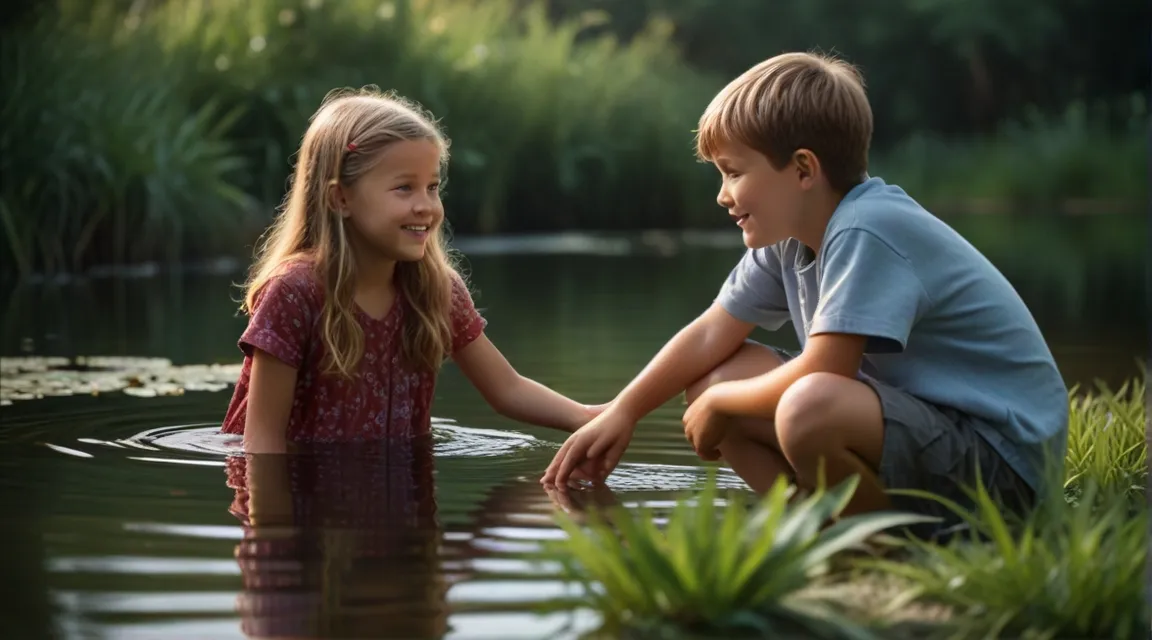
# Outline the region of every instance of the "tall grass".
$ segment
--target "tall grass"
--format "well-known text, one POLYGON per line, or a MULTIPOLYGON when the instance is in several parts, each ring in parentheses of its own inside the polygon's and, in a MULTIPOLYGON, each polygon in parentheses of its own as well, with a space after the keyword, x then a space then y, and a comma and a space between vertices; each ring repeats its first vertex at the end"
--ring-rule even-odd
POLYGON ((234 181, 245 164, 225 135, 238 114, 214 101, 190 106, 179 75, 164 67, 162 53, 152 41, 136 41, 128 48, 102 41, 102 35, 65 22, 60 25, 40 24, 27 31, 7 34, 0 48, 0 66, 11 96, 0 109, 5 125, 0 132, 0 218, 5 238, 0 265, 24 272, 69 270, 93 261, 121 262, 162 257, 179 258, 187 251, 210 251, 225 246, 229 234, 241 227, 254 202, 234 181))
MULTIPOLYGON (((544 0, 52 0, 35 23, 7 32, 0 47, 0 69, 11 97, 0 109, 6 124, 0 136, 0 230, 0 271, 38 272, 82 269, 95 263, 172 259, 244 250, 281 200, 306 120, 331 88, 372 84, 398 91, 422 103, 440 117, 455 145, 445 197, 451 224, 460 233, 586 229, 607 230, 696 227, 729 224, 714 201, 717 178, 712 167, 694 161, 691 134, 701 110, 726 80, 687 67, 671 44, 672 24, 657 17, 627 43, 589 34, 604 14, 586 13, 556 24, 548 18, 544 0)), ((894 153, 878 153, 877 173, 933 203, 952 204, 982 197, 1043 208, 1067 198, 1144 201, 1145 113, 1134 98, 1127 130, 1117 132, 1091 111, 1075 106, 1064 120, 1020 123, 992 140, 953 142, 917 138, 894 153)))
POLYGON ((657 22, 626 46, 609 38, 585 39, 581 20, 550 24, 542 4, 500 0, 341 0, 206 0, 135 2, 59 0, 56 13, 4 47, 3 72, 16 78, 19 99, 5 104, 3 219, 11 257, 3 266, 24 271, 72 268, 88 262, 179 255, 186 240, 203 248, 220 236, 235 242, 236 227, 257 204, 265 221, 283 194, 293 154, 310 115, 331 88, 372 84, 404 93, 434 111, 453 138, 453 158, 445 197, 452 225, 460 232, 571 228, 678 227, 709 204, 714 175, 691 156, 691 129, 717 84, 685 68, 668 43, 669 25, 657 22))
POLYGON ((1135 95, 1119 103, 1074 103, 1060 117, 1048 117, 1035 113, 1018 121, 1005 122, 997 135, 988 138, 949 140, 926 134, 914 135, 894 149, 880 155, 873 164, 881 174, 894 178, 912 194, 930 205, 944 209, 987 208, 997 211, 1033 213, 1062 208, 1072 213, 1125 212, 1143 211, 1148 197, 1148 151, 1149 115, 1146 95, 1135 95))
POLYGON ((1100 383, 1095 392, 1083 393, 1076 387, 1071 393, 1069 436, 1065 470, 1066 477, 1064 489, 1075 500, 1083 494, 1086 486, 1094 487, 1093 494, 1101 496, 1108 502, 1143 501, 1148 477, 1146 394, 1146 377, 1142 376, 1126 383, 1114 391, 1100 383))
POLYGON ((722 508, 717 506, 718 495, 714 470, 698 500, 679 502, 661 530, 650 511, 643 509, 637 514, 615 512, 605 519, 593 511, 585 528, 561 512, 558 518, 569 539, 553 547, 552 555, 565 567, 567 576, 583 584, 587 602, 606 615, 606 628, 618 632, 642 630, 655 635, 687 630, 695 636, 757 632, 768 636, 872 639, 867 630, 842 616, 834 602, 798 598, 799 592, 810 580, 829 573, 831 556, 860 545, 878 531, 928 520, 908 514, 878 513, 843 518, 821 531, 821 527, 840 515, 859 482, 855 476, 830 489, 822 487, 804 499, 790 504, 794 488, 782 477, 762 499, 748 506, 741 493, 731 492, 722 508))
POLYGON ((975 490, 976 508, 969 510, 951 505, 972 527, 974 533, 988 540, 955 540, 944 547, 916 539, 909 542, 915 553, 903 562, 863 560, 857 564, 903 578, 909 586, 889 605, 892 611, 916 600, 945 604, 954 611, 948 622, 936 629, 932 637, 956 639, 1013 637, 1031 640, 1054 640, 1060 638, 1113 638, 1127 640, 1148 637, 1149 620, 1145 589, 1148 549, 1148 512, 1145 505, 1133 510, 1126 500, 1106 499, 1094 482, 1085 482, 1081 501, 1074 506, 1057 499, 1048 500, 1019 527, 1006 517, 984 489, 975 490))

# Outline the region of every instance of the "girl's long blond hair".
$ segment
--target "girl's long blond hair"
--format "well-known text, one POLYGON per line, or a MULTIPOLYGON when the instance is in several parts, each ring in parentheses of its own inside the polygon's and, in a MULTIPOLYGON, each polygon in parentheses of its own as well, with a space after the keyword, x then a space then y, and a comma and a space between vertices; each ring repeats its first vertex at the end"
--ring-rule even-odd
MULTIPOLYGON (((261 241, 246 285, 242 310, 250 314, 261 290, 285 264, 302 258, 310 262, 325 291, 320 331, 328 353, 325 372, 354 378, 364 351, 364 334, 356 316, 354 298, 355 264, 344 223, 332 198, 334 184, 349 187, 376 164, 385 148, 398 141, 428 140, 441 149, 441 163, 447 164, 449 142, 430 115, 414 103, 392 93, 382 93, 373 86, 358 90, 339 89, 328 94, 313 117, 303 138, 289 192, 279 214, 261 241)), ((442 223, 431 230, 424 257, 417 262, 398 262, 395 279, 408 307, 402 332, 401 352, 406 364, 422 371, 436 372, 450 353, 452 288, 456 276, 455 255, 448 247, 442 223)))

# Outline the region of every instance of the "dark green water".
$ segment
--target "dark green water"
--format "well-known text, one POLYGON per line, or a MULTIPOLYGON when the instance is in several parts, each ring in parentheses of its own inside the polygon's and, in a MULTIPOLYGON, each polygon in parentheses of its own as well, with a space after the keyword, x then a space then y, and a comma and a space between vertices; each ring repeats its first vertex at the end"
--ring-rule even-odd
MULTIPOLYGON (((266 467, 265 500, 293 500, 296 528, 246 528, 231 508, 238 492, 227 485, 224 455, 196 449, 214 444, 209 433, 229 400, 229 391, 144 400, 119 394, 26 401, 0 409, 0 496, 7 515, 2 534, 8 592, 0 602, 3 637, 37 637, 52 629, 61 637, 157 638, 304 636, 322 633, 352 637, 561 637, 596 622, 586 614, 535 615, 530 605, 569 590, 552 567, 533 565, 515 555, 561 535, 549 518, 556 505, 536 481, 562 440, 556 432, 513 424, 494 415, 455 369, 448 367, 438 388, 434 448, 396 448, 388 470, 361 459, 337 465, 338 474, 324 476, 320 462, 273 460, 266 467)), ((584 402, 606 402, 667 339, 708 304, 742 249, 652 236, 587 245, 578 238, 465 245, 479 306, 490 322, 488 334, 521 372, 584 402)), ((3 290, 2 354, 163 356, 181 364, 239 361, 235 343, 244 321, 235 315, 237 273, 94 280, 65 286, 25 286, 3 290)), ((1070 384, 1103 379, 1115 385, 1136 373, 1136 356, 1148 353, 1142 260, 1117 256, 1098 246, 1072 246, 1082 252, 1056 260, 1041 247, 993 254, 1034 310, 1070 384)), ((606 495, 585 499, 661 505, 697 485, 705 473, 683 438, 675 402, 644 420, 606 495)), ((791 349, 797 343, 789 325, 779 334, 756 337, 791 349)))

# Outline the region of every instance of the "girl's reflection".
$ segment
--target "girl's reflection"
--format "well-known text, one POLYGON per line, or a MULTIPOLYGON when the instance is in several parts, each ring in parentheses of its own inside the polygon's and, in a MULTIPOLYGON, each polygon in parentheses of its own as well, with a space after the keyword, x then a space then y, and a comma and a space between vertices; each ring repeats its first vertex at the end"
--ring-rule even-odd
POLYGON ((415 638, 439 637, 447 631, 446 583, 438 569, 438 550, 441 536, 436 513, 431 437, 414 440, 318 447, 292 454, 252 454, 230 458, 227 463, 228 485, 236 491, 230 510, 243 524, 244 538, 235 551, 245 586, 238 602, 242 630, 248 637, 392 637, 415 638))

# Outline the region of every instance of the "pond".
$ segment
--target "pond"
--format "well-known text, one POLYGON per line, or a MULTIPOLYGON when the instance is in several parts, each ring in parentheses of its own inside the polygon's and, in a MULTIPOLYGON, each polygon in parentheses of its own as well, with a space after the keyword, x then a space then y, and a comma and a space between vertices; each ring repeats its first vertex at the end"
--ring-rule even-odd
MULTIPOLYGON (((269 496, 291 484, 299 528, 247 528, 242 515, 251 488, 228 479, 238 471, 225 461, 227 444, 212 434, 229 400, 230 390, 151 398, 114 393, 19 401, 0 410, 0 489, 6 514, 3 536, 7 582, 20 588, 7 597, 9 637, 35 637, 51 626, 64 636, 117 638, 286 636, 310 634, 407 637, 562 637, 597 625, 590 613, 536 614, 533 604, 570 592, 551 566, 534 564, 517 555, 562 535, 550 520, 556 503, 536 482, 562 441, 560 433, 507 422, 495 415, 451 365, 438 385, 433 442, 388 448, 389 472, 359 455, 325 467, 318 458, 270 461, 260 473, 269 496)), ((578 236, 461 242, 489 335, 522 373, 582 401, 605 402, 639 370, 666 339, 708 305, 741 249, 729 234, 647 235, 604 238, 578 236)), ((5 355, 169 357, 176 365, 239 362, 235 342, 244 325, 234 302, 243 273, 222 267, 169 275, 103 278, 77 284, 6 287, 1 345, 5 355)), ((1120 382, 1136 373, 1136 355, 1148 352, 1144 305, 1123 312, 1120 303, 1141 298, 1144 275, 1100 247, 1086 246, 1057 277, 1028 251, 993 256, 1017 286, 1043 326, 1069 383, 1120 382)), ((582 499, 662 506, 699 484, 706 472, 684 440, 676 401, 644 420, 607 492, 582 499)), ((778 334, 755 337, 791 349, 797 345, 790 326, 778 334)), ((720 469, 724 484, 740 488, 739 479, 720 469)))

